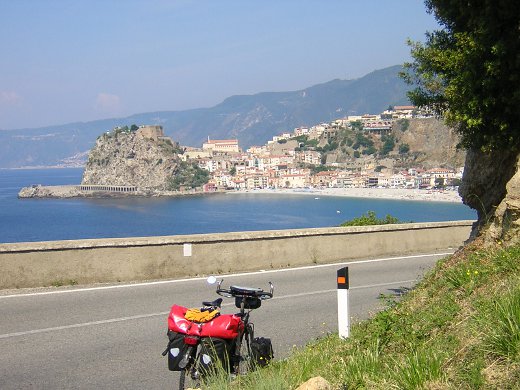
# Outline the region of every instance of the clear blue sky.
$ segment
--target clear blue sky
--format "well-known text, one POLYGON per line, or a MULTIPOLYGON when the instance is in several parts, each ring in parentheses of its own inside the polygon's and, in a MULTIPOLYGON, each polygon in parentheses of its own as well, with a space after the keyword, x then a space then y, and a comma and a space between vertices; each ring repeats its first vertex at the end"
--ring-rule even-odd
POLYGON ((424 33, 438 27, 432 15, 427 14, 422 0, 114 0, 0 0, 0 129, 33 127, 124 116, 144 112, 209 107, 232 95, 274 91, 298 90, 337 78, 346 79, 358 78, 374 70, 402 63, 409 59, 409 49, 405 43, 407 38, 424 41, 424 33))

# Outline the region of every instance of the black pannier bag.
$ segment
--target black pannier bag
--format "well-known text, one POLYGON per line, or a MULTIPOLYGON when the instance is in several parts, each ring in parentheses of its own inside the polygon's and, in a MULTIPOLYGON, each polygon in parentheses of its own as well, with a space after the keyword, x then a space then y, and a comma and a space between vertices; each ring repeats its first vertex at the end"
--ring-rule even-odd
POLYGON ((168 367, 170 371, 179 371, 182 369, 178 366, 187 351, 187 346, 184 342, 184 334, 168 330, 167 334, 169 339, 168 348, 167 346, 168 356, 168 367))
POLYGON ((232 341, 224 339, 212 337, 206 337, 201 340, 201 349, 199 355, 200 370, 203 375, 215 372, 215 370, 223 368, 226 372, 230 372, 230 357, 232 341))
POLYGON ((251 350, 252 356, 256 365, 260 367, 264 367, 267 366, 274 356, 271 340, 268 338, 261 337, 257 337, 252 340, 251 345, 251 350))
POLYGON ((244 305, 244 309, 257 309, 262 306, 261 305, 261 300, 257 297, 251 297, 249 296, 243 297, 239 296, 241 297, 235 297, 235 306, 240 309, 241 308, 241 304, 243 301, 244 305))

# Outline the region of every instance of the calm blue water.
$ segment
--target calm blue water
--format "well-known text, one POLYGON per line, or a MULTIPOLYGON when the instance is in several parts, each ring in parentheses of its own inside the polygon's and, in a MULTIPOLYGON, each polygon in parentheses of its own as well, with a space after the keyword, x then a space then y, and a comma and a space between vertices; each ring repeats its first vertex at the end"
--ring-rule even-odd
POLYGON ((379 200, 333 197, 321 197, 317 200, 308 195, 229 194, 175 198, 69 199, 64 200, 46 199, 17 199, 19 188, 33 184, 53 185, 66 184, 80 184, 83 169, 43 169, 39 170, 0 170, 0 243, 112 237, 138 237, 223 232, 338 226, 341 222, 359 216, 369 210, 375 211, 380 218, 389 213, 404 221, 418 222, 475 219, 477 213, 461 204, 389 200, 379 200))

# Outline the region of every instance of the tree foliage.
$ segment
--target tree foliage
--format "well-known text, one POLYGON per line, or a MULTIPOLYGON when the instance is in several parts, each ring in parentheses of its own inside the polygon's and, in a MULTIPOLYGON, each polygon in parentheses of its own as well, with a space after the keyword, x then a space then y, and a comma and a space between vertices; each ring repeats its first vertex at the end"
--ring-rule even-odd
POLYGON ((381 156, 385 156, 389 154, 394 149, 395 145, 395 138, 392 136, 383 136, 381 140, 383 141, 383 144, 381 148, 380 153, 381 156))
POLYGON ((409 152, 410 150, 410 148, 408 144, 406 143, 399 145, 399 154, 405 154, 409 152))
POLYGON ((356 132, 356 139, 354 145, 351 147, 356 150, 360 148, 361 147, 367 148, 372 147, 374 146, 374 142, 369 138, 365 136, 362 132, 358 132, 357 134, 356 132))
POLYGON ((331 167, 326 166, 324 165, 312 165, 310 167, 312 174, 316 174, 321 172, 335 170, 331 167))
POLYGON ((351 128, 358 131, 362 131, 363 129, 363 123, 360 121, 355 121, 351 122, 351 128))
POLYGON ((434 14, 442 29, 427 33, 425 43, 409 41, 413 62, 405 64, 405 70, 402 74, 405 80, 418 86, 408 94, 412 102, 418 106, 429 106, 445 118, 448 124, 453 126, 461 133, 463 146, 485 150, 495 150, 504 148, 520 150, 519 124, 520 120, 520 16, 517 0, 426 0, 425 4, 429 12, 434 14))
POLYGON ((396 123, 397 128, 398 128, 403 132, 405 132, 407 130, 408 130, 410 123, 409 119, 405 118, 403 118, 396 121, 396 123))

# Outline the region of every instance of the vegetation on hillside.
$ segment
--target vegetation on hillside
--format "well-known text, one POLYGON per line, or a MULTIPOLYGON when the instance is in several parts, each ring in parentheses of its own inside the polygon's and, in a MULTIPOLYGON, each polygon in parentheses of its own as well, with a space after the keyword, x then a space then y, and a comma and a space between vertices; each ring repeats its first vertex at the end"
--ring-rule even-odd
POLYGON ((110 131, 106 132, 101 135, 97 137, 97 139, 102 138, 106 139, 114 137, 117 139, 118 135, 121 134, 128 134, 136 132, 139 128, 137 125, 133 124, 130 126, 126 126, 128 125, 115 127, 110 131))
POLYGON ((168 189, 176 191, 189 188, 190 189, 200 187, 208 182, 209 178, 209 172, 206 170, 201 168, 195 163, 189 163, 182 161, 179 165, 176 174, 172 176, 168 183, 168 189))
POLYGON ((175 154, 179 155, 184 153, 184 148, 181 147, 178 143, 174 143, 169 139, 162 139, 158 141, 158 145, 161 150, 167 155, 175 155, 175 154))
POLYGON ((520 381, 520 261, 520 247, 484 249, 478 241, 463 250, 439 262, 417 287, 410 291, 401 299, 397 296, 382 296, 388 307, 371 319, 353 326, 350 339, 340 340, 337 334, 332 334, 294 351, 289 359, 272 363, 269 367, 239 378, 231 384, 221 379, 208 387, 215 389, 293 389, 310 378, 318 375, 325 378, 337 389, 518 389, 520 381))
MULTIPOLYGON (((305 151, 315 151, 321 153, 321 165, 335 166, 352 163, 356 158, 368 158, 376 162, 383 159, 390 159, 394 162, 385 165, 390 168, 402 169, 422 167, 426 169, 436 167, 454 168, 463 165, 464 153, 455 151, 456 145, 459 141, 458 137, 453 135, 450 129, 441 122, 433 118, 429 120, 421 119, 401 119, 394 122, 391 129, 385 130, 380 133, 376 131, 371 132, 363 128, 360 122, 352 122, 348 124, 336 124, 317 138, 312 138, 306 134, 290 138, 296 152, 305 151)), ((289 140, 278 140, 278 144, 287 144, 289 140)))

